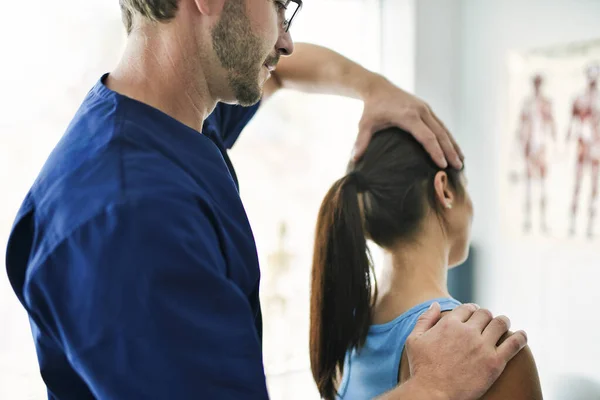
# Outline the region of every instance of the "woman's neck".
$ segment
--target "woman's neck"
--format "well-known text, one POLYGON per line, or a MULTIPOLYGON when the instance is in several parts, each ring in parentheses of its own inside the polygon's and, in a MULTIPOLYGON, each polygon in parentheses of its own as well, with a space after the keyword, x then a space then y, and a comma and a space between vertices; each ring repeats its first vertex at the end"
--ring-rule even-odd
POLYGON ((373 323, 378 324, 388 322, 417 305, 431 299, 450 296, 447 287, 447 276, 449 253, 449 246, 443 245, 447 242, 442 235, 422 235, 418 241, 400 244, 393 249, 386 252, 383 268, 377 280, 378 290, 378 298, 373 310, 373 323))

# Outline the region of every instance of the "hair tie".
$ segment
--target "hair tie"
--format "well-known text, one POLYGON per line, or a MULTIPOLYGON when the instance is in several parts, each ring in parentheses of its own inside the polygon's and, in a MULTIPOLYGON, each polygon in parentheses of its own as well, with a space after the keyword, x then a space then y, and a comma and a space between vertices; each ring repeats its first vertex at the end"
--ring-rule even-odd
POLYGON ((351 172, 350 176, 357 189, 358 193, 362 193, 368 191, 368 183, 364 175, 361 173, 357 171, 352 171, 354 172, 351 172))

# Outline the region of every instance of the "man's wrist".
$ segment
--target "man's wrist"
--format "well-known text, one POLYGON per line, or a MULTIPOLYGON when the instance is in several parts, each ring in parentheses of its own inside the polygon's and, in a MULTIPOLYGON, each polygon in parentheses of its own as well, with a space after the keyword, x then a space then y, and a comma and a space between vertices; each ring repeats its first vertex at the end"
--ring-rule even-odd
POLYGON ((377 73, 370 71, 368 71, 366 76, 359 80, 359 87, 357 91, 359 96, 361 100, 365 101, 380 90, 380 88, 390 84, 390 81, 383 76, 377 73))

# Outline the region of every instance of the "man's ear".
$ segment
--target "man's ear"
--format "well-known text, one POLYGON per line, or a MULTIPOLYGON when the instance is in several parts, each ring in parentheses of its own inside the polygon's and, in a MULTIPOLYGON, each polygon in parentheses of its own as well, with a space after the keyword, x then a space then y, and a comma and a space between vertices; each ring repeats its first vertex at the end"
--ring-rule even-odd
POLYGON ((224 6, 226 0, 193 0, 198 10, 202 15, 211 16, 215 16, 221 13, 224 6))

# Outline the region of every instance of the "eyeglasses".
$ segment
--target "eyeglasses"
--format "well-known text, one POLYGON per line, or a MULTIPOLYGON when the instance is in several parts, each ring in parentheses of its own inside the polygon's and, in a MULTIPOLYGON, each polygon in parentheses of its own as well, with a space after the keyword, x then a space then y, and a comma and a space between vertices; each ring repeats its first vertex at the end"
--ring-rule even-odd
POLYGON ((284 10, 285 18, 283 22, 283 28, 285 32, 288 32, 293 20, 302 7, 302 0, 275 0, 281 3, 284 10))

